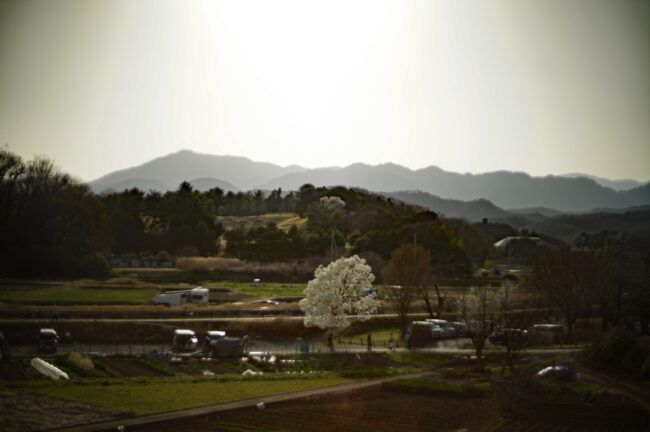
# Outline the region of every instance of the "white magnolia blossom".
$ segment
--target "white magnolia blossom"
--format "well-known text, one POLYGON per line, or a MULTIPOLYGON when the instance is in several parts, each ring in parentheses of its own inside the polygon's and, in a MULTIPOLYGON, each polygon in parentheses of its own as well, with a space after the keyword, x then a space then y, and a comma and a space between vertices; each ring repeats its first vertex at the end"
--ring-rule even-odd
POLYGON ((347 315, 358 315, 360 320, 366 319, 377 310, 377 303, 374 297, 370 295, 364 295, 364 290, 371 290, 374 277, 370 268, 364 260, 355 255, 349 258, 341 258, 331 263, 327 267, 319 266, 315 272, 315 278, 309 282, 304 292, 306 298, 300 301, 300 306, 305 314, 304 324, 308 327, 317 326, 324 329, 339 328, 345 327, 349 324, 347 320, 347 315))
POLYGON ((346 204, 340 197, 336 196, 324 196, 320 198, 320 204, 329 210, 335 210, 344 208, 346 204))

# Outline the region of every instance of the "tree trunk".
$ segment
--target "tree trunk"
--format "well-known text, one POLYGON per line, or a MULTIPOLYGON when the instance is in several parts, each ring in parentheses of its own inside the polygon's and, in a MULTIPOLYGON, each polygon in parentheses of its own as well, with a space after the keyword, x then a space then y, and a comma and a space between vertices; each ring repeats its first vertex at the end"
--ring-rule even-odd
POLYGON ((483 346, 482 342, 481 344, 476 343, 476 358, 477 356, 476 363, 476 369, 481 372, 485 371, 484 370, 484 364, 482 354, 483 346))
MULTIPOLYGON (((427 296, 424 297, 425 305, 427 311, 429 315, 429 318, 434 318, 434 315, 430 301, 427 294, 427 296)), ((439 318, 439 314, 438 312, 438 316, 439 318)))
POLYGON ((437 299, 437 318, 440 319, 442 310, 443 302, 444 304, 445 297, 441 296, 439 288, 437 284, 433 284, 436 291, 437 299))

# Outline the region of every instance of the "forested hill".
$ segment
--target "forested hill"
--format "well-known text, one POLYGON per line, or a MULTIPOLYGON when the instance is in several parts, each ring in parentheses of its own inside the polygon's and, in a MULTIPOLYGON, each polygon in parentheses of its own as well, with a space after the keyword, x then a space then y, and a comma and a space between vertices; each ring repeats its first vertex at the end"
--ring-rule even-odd
POLYGON ((103 276, 109 273, 105 255, 118 254, 193 256, 219 255, 257 261, 286 261, 330 256, 332 243, 337 244, 335 254, 359 253, 378 263, 387 260, 394 249, 415 239, 431 251, 432 263, 441 271, 462 273, 470 271, 472 262, 483 262, 491 242, 463 221, 444 221, 431 211, 358 189, 314 187, 306 184, 295 193, 283 194, 278 189, 267 193, 233 193, 214 188, 202 193, 187 182, 182 182, 176 190, 164 193, 149 192, 133 189, 98 196, 44 159, 26 161, 4 149, 0 149, 0 239, 0 274, 32 277, 49 276, 103 276), (252 227, 238 226, 227 232, 217 218, 226 215, 254 215, 295 212, 307 219, 306 223, 282 231, 274 224, 252 227), (221 250, 221 238, 226 240, 226 250, 221 250))

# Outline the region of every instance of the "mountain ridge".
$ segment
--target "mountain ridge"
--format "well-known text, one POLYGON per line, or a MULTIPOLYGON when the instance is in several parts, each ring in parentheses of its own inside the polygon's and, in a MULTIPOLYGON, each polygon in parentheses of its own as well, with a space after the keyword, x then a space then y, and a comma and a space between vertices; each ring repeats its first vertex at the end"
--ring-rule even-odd
POLYGON ((546 208, 564 212, 585 212, 598 208, 608 208, 619 209, 650 204, 650 183, 630 189, 618 191, 600 184, 595 180, 584 175, 575 177, 552 176, 535 177, 523 172, 515 172, 503 170, 478 174, 448 172, 434 165, 415 170, 390 162, 377 165, 361 163, 352 164, 342 168, 334 167, 308 169, 297 165, 281 166, 266 162, 256 162, 246 157, 207 155, 184 150, 154 159, 141 165, 109 173, 89 183, 94 191, 100 193, 113 184, 128 186, 127 179, 138 179, 165 184, 173 191, 183 180, 210 178, 229 183, 240 190, 272 189, 297 190, 306 182, 319 186, 341 186, 358 187, 372 191, 389 193, 410 190, 419 190, 441 198, 471 202, 483 199, 501 209, 546 208))

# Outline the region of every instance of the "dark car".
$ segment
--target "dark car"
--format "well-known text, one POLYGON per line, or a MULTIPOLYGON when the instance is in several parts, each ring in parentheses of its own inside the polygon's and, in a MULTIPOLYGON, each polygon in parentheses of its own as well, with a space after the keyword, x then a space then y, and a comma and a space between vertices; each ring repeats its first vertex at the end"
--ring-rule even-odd
POLYGON ((39 352, 48 353, 55 353, 57 350, 59 337, 57 333, 54 329, 49 329, 40 329, 39 338, 39 352))
POLYGON ((501 345, 513 347, 522 347, 529 344, 529 339, 527 330, 506 328, 498 330, 493 336, 492 335, 489 339, 490 342, 495 345, 501 345))

